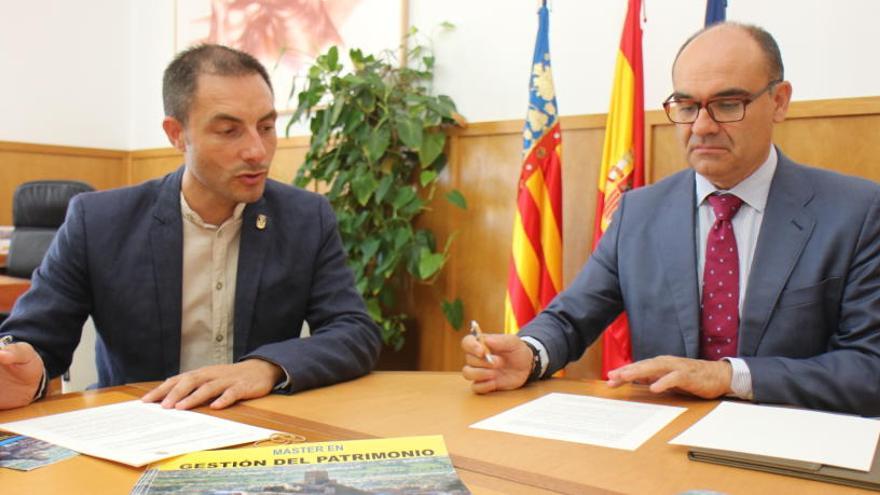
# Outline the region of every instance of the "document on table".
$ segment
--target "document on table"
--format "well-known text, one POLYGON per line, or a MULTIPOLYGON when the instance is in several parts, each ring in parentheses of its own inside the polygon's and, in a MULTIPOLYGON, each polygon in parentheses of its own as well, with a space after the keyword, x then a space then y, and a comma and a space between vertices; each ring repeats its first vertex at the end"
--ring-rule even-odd
POLYGON ((634 450, 683 412, 685 408, 558 393, 552 393, 471 425, 472 428, 500 431, 523 435, 630 450, 634 450))
POLYGON ((880 436, 880 421, 861 417, 790 408, 765 406, 730 402, 722 402, 711 412, 669 443, 726 452, 733 452, 847 468, 866 472, 870 471, 880 436))
POLYGON ((145 403, 139 400, 120 403, 2 424, 0 429, 32 437, 82 453, 138 467, 166 458, 191 452, 230 446, 268 438, 274 431, 234 422, 195 412, 163 408, 157 403, 145 403))

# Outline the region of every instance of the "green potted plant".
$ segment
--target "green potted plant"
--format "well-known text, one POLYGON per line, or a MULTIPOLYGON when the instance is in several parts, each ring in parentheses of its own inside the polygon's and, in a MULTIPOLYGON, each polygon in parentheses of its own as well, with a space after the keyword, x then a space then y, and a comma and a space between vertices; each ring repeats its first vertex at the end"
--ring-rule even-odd
MULTIPOLYGON (((450 97, 430 95, 430 84, 433 78, 434 58, 423 46, 416 46, 408 52, 409 66, 395 66, 390 52, 384 56, 366 55, 356 48, 349 51, 351 70, 340 64, 338 50, 334 45, 310 68, 305 88, 298 94, 298 104, 287 128, 304 116, 310 117, 310 148, 294 182, 301 187, 310 187, 325 193, 337 215, 341 237, 360 292, 363 296, 370 314, 381 328, 384 341, 397 350, 403 346, 406 315, 399 310, 398 297, 410 281, 432 283, 445 264, 452 236, 440 247, 431 231, 417 226, 416 218, 428 208, 434 196, 439 175, 448 162, 445 153, 446 129, 456 124, 455 106, 450 97)), ((443 313, 454 329, 462 327, 462 300, 442 301, 443 313)), ((467 208, 464 197, 455 189, 445 195, 448 201, 463 209, 467 208)))

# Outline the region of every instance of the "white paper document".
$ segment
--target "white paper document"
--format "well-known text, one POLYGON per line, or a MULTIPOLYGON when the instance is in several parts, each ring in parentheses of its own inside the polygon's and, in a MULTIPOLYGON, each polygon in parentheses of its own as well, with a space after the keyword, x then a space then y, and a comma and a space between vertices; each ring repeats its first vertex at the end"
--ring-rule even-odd
POLYGON ((157 403, 145 403, 139 400, 135 400, 9 423, 0 424, 0 429, 32 437, 85 454, 139 467, 165 458, 196 451, 231 446, 268 438, 274 431, 217 418, 196 412, 163 408, 157 403))
POLYGON ((552 393, 471 425, 472 428, 491 430, 544 438, 630 450, 634 450, 683 412, 685 408, 599 398, 569 394, 552 393))
POLYGON ((869 472, 871 467, 880 435, 880 421, 860 417, 797 409, 728 402, 722 402, 711 412, 670 442, 674 444, 808 462, 869 472))

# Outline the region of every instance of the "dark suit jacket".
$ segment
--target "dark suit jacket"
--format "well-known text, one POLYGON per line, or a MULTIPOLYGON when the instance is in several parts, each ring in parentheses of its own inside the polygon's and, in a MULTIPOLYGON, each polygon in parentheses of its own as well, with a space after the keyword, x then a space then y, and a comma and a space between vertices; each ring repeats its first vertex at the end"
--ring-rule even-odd
MULTIPOLYGON (((780 154, 761 227, 741 313, 738 354, 750 367, 755 401, 781 403, 880 416, 880 187, 872 182, 798 165, 780 154)), ((648 187, 625 193, 611 225, 577 279, 521 333, 537 338, 548 347, 551 373, 580 356, 622 310, 628 311, 634 360, 666 355, 698 358, 700 316, 695 233, 695 183, 693 170, 686 170, 648 187)))
MULTIPOLYGON (((40 354, 51 377, 61 374, 69 365, 86 317, 92 315, 99 336, 96 346, 99 386, 163 379, 179 373, 183 241, 180 203, 181 169, 160 179, 129 188, 78 195, 70 204, 67 217, 40 267, 34 272, 32 289, 22 296, 0 331, 32 344, 40 354)), ((288 392, 307 389, 358 377, 372 370, 381 346, 377 327, 369 317, 347 266, 334 215, 325 197, 268 180, 263 198, 244 208, 234 306, 234 360, 258 356, 284 367, 292 379, 288 392), (298 339, 303 320, 310 324, 312 337, 298 339), (256 228, 256 218, 261 213, 269 219, 263 230, 256 228)))

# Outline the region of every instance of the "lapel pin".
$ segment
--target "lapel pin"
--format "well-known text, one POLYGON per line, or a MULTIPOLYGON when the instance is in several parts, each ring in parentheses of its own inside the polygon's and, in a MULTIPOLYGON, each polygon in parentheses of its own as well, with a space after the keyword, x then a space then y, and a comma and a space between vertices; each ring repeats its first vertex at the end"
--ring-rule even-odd
POLYGON ((259 214, 257 217, 256 222, 256 228, 259 230, 263 230, 266 228, 267 224, 267 216, 263 214, 259 214))

